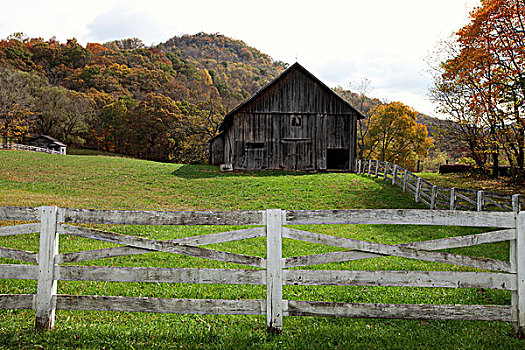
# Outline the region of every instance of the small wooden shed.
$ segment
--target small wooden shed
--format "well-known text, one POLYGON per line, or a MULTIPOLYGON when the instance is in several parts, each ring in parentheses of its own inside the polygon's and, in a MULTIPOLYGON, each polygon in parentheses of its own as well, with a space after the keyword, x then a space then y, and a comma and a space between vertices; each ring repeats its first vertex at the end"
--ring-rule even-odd
POLYGON ((220 127, 220 133, 210 141, 210 163, 232 170, 257 170, 268 169, 314 171, 354 171, 357 143, 357 120, 365 118, 362 114, 298 63, 295 63, 269 84, 228 113, 220 127))
POLYGON ((60 152, 60 154, 66 154, 66 145, 54 138, 50 136, 46 135, 39 135, 28 140, 28 145, 43 148, 50 149, 54 151, 60 152))

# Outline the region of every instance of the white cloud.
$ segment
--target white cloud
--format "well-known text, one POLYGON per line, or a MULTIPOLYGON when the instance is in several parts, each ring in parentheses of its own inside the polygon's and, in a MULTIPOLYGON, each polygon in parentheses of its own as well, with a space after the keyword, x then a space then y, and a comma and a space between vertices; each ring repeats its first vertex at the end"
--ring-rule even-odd
POLYGON ((105 42, 118 39, 137 37, 147 43, 154 41, 159 37, 163 36, 163 31, 156 23, 155 18, 146 12, 140 12, 128 6, 124 3, 119 3, 106 12, 99 14, 92 22, 87 25, 88 32, 88 36, 91 40, 99 42, 105 42))

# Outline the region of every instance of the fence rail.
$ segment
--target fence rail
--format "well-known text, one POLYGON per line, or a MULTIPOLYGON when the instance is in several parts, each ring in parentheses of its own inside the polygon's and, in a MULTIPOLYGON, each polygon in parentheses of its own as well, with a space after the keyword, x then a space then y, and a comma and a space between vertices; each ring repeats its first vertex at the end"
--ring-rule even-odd
POLYGON ((0 264, 0 279, 29 279, 38 281, 36 294, 0 294, 0 309, 36 309, 35 325, 38 330, 53 327, 56 309, 170 313, 266 315, 268 331, 279 332, 283 325, 283 316, 304 316, 421 319, 491 320, 514 322, 522 337, 525 332, 525 212, 468 212, 437 210, 331 210, 305 211, 273 209, 262 211, 234 212, 190 212, 75 210, 51 206, 36 208, 0 207, 0 220, 35 221, 33 223, 0 227, 0 237, 40 232, 39 253, 0 247, 0 257, 18 260, 29 264, 0 264), (511 305, 417 305, 283 300, 283 285, 385 286, 500 289, 512 291, 511 305), (181 299, 57 294, 57 282, 66 281, 85 281, 246 284, 266 285, 267 299, 245 300, 181 299), (477 234, 392 245, 333 236, 295 229, 286 225, 317 225, 322 224, 371 224, 444 225, 499 228, 498 230, 477 234), (139 254, 156 251, 253 266, 258 269, 157 268, 151 267, 79 266, 62 264, 126 255, 139 254), (479 268, 480 272, 442 271, 373 271, 288 269, 294 267, 381 257, 393 256, 479 268), (84 224, 102 224, 126 225, 247 225, 251 228, 161 241, 92 229, 84 224), (510 261, 504 261, 439 252, 443 249, 465 247, 510 240, 510 261), (265 258, 204 248, 203 245, 248 239, 265 236, 267 253, 265 258), (335 252, 282 258, 282 238, 333 246, 345 249, 335 252), (61 234, 120 244, 116 247, 69 253, 59 253, 58 244, 61 234))
POLYGON ((518 194, 502 194, 485 191, 477 191, 468 189, 454 188, 445 188, 437 186, 419 177, 407 170, 395 164, 387 162, 368 159, 369 160, 356 160, 356 173, 364 175, 379 177, 386 181, 391 181, 392 185, 396 185, 401 186, 404 192, 408 191, 414 195, 416 203, 422 202, 431 209, 465 210, 482 211, 509 211, 518 212, 525 209, 525 196, 518 194))
POLYGON ((60 151, 56 151, 51 149, 34 146, 25 145, 21 144, 11 143, 4 144, 6 143, 0 143, 0 149, 20 150, 38 152, 52 154, 66 154, 60 151))

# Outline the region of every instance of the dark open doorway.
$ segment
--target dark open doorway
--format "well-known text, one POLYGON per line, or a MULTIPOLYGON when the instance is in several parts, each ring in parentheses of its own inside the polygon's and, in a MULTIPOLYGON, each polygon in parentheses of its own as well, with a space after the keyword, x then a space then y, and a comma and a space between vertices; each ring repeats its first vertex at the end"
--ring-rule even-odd
POLYGON ((327 169, 332 170, 349 170, 349 153, 348 149, 344 148, 338 148, 336 149, 327 149, 327 169))

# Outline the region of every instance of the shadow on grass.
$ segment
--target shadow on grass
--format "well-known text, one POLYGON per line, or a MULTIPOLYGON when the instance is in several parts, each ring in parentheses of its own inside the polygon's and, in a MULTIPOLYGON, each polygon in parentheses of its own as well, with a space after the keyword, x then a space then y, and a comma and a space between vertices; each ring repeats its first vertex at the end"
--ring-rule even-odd
POLYGON ((177 177, 188 179, 224 178, 231 177, 270 177, 291 176, 314 175, 327 174, 320 172, 301 172, 274 170, 262 170, 244 171, 222 172, 220 171, 218 166, 202 165, 182 165, 174 171, 171 174, 177 177))

